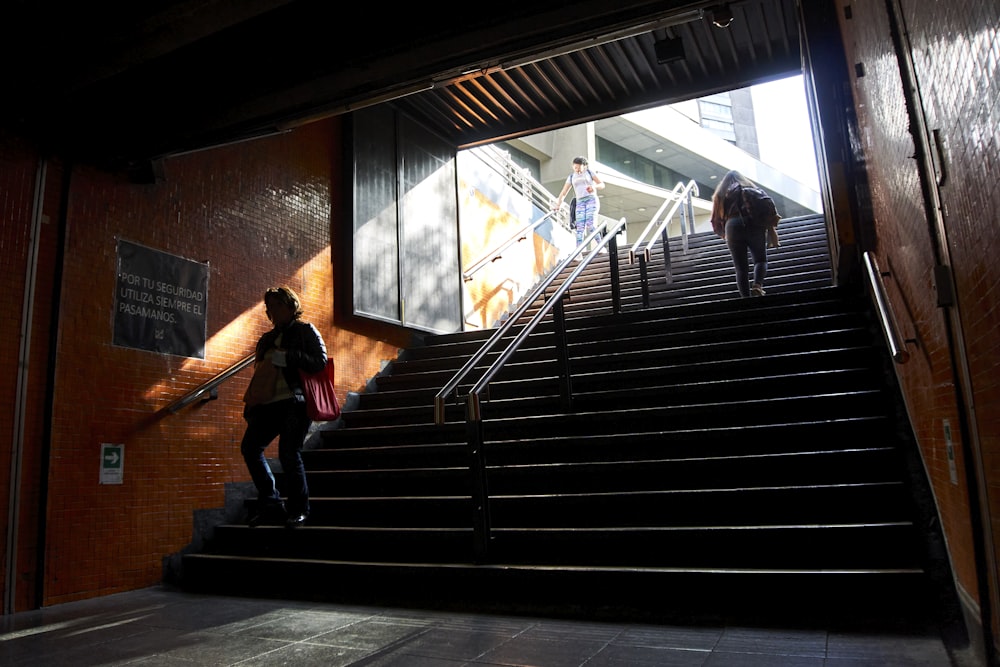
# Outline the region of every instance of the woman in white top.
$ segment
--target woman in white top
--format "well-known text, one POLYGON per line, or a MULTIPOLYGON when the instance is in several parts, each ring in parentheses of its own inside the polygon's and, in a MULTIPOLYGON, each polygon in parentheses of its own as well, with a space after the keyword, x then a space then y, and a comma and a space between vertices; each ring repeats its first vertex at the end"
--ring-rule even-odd
POLYGON ((558 210, 571 187, 574 189, 576 197, 575 212, 575 228, 577 245, 582 244, 584 238, 594 231, 596 215, 600 207, 600 202, 595 190, 603 189, 605 184, 597 175, 588 168, 588 160, 584 157, 580 156, 573 159, 573 171, 568 177, 554 205, 554 210, 558 210))

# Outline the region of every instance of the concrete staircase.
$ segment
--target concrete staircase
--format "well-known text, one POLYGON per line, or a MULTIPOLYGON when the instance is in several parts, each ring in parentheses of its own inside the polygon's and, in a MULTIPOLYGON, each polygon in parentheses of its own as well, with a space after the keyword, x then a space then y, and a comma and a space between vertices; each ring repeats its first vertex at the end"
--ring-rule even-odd
POLYGON ((782 247, 770 252, 766 297, 741 300, 736 293, 728 251, 715 235, 693 235, 683 253, 679 239, 671 239, 671 282, 665 280, 662 257, 655 252, 647 269, 650 307, 643 308, 640 269, 621 260, 622 313, 611 308, 606 255, 581 276, 566 305, 567 341, 574 392, 571 410, 559 399, 554 326, 545 321, 492 383, 483 410, 484 472, 490 532, 485 549, 476 549, 473 455, 461 402, 448 406, 444 425, 433 421, 433 398, 492 331, 430 336, 421 347, 404 350, 343 417, 345 428, 325 433, 321 447, 304 452, 314 508, 307 526, 297 529, 219 524, 201 551, 183 556, 183 586, 196 591, 432 606, 456 605, 536 611, 632 614, 669 618, 784 616, 798 623, 839 613, 881 618, 949 613, 952 598, 925 478, 898 399, 885 351, 865 294, 832 286, 823 219, 815 217, 782 221, 782 247))

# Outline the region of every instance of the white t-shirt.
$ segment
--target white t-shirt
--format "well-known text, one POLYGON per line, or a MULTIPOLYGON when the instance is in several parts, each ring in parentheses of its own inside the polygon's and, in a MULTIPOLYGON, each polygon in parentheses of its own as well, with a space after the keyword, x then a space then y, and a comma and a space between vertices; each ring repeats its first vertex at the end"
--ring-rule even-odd
POLYGON ((580 173, 573 172, 567 177, 567 182, 574 188, 575 196, 578 199, 588 196, 596 196, 596 189, 594 185, 593 173, 588 168, 580 173), (586 190, 589 186, 590 191, 586 190))

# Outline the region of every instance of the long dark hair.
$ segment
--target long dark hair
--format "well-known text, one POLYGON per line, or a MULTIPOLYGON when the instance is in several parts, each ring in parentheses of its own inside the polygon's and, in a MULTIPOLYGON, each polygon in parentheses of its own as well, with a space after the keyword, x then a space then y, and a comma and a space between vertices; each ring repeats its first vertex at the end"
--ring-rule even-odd
POLYGON ((729 170, 720 181, 713 194, 713 199, 712 220, 725 220, 727 216, 725 209, 725 199, 732 189, 738 186, 747 187, 756 187, 756 185, 749 179, 736 170, 729 170))

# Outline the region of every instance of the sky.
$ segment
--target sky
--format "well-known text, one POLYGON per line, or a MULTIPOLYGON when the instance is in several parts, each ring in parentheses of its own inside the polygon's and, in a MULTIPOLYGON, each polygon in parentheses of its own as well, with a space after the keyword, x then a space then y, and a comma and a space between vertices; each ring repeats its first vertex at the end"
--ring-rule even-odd
POLYGON ((803 78, 799 75, 784 79, 757 85, 751 88, 761 161, 777 168, 794 177, 802 183, 819 190, 815 155, 807 109, 803 78))

